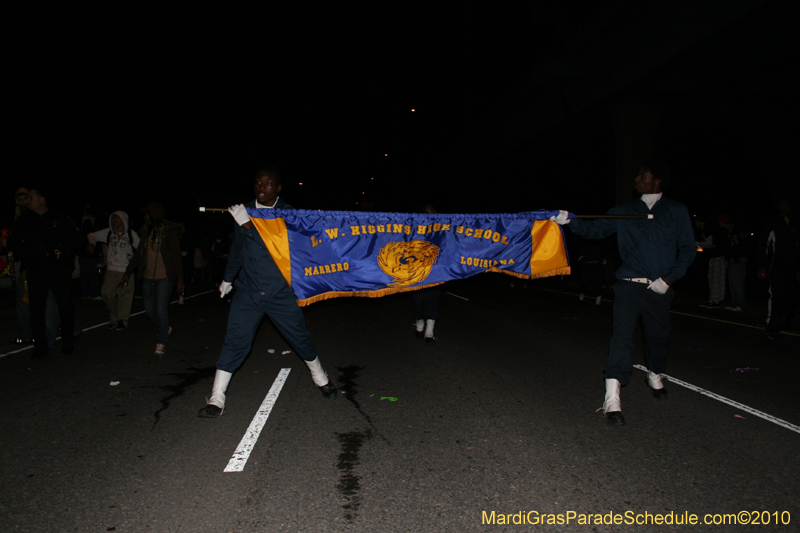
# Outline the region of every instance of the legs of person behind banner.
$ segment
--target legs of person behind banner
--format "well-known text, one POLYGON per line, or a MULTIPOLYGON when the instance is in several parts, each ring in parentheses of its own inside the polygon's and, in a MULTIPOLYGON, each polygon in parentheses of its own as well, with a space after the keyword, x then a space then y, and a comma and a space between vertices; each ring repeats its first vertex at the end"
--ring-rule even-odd
POLYGON ((228 320, 226 337, 217 364, 217 368, 211 396, 207 401, 207 405, 199 411, 198 416, 205 418, 215 418, 221 416, 224 410, 226 398, 225 393, 233 373, 241 366, 251 349, 254 336, 263 317, 266 313, 281 334, 304 361, 309 369, 313 381, 325 398, 334 399, 338 398, 338 391, 323 369, 306 327, 303 313, 296 303, 296 298, 288 285, 271 299, 263 299, 252 293, 240 290, 234 294, 228 320))
POLYGON ((413 303, 413 312, 415 320, 415 329, 417 338, 424 338, 427 345, 434 345, 437 339, 434 334, 434 329, 435 323, 438 318, 439 301, 441 296, 441 285, 433 287, 411 292, 413 303))

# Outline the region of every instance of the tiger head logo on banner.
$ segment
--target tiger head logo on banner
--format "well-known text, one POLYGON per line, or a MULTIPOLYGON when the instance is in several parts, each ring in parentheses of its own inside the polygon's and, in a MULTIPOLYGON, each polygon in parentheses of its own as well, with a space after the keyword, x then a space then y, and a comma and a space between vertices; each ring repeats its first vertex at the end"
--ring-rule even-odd
POLYGON ((377 258, 378 264, 383 272, 394 279, 394 283, 389 284, 390 287, 407 287, 419 283, 428 277, 439 255, 439 248, 429 242, 416 240, 408 242, 396 241, 388 243, 381 248, 377 258))

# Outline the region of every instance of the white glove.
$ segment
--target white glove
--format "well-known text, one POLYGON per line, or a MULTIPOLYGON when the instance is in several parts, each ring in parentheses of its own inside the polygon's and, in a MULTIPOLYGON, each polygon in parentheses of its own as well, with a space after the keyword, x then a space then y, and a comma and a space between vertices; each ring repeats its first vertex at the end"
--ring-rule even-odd
POLYGON ((570 223, 569 217, 569 211, 559 210, 559 214, 556 216, 551 216, 549 220, 555 222, 560 225, 565 225, 570 223))
POLYGON ((242 204, 237 204, 228 208, 229 212, 240 226, 246 223, 250 222, 250 218, 244 205, 242 204))
POLYGON ((232 288, 232 283, 227 282, 223 280, 219 286, 220 297, 223 298, 229 293, 231 292, 232 288))
POLYGON ((659 294, 665 294, 669 289, 669 285, 661 278, 660 278, 649 284, 647 288, 659 294))

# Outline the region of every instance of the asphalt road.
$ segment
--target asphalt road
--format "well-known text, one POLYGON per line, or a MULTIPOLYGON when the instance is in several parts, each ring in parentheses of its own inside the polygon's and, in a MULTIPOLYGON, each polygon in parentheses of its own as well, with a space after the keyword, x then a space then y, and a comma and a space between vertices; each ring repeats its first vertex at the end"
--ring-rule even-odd
POLYGON ((44 362, 30 361, 30 349, 2 357, 2 413, 0 497, 0 532, 18 532, 216 532, 613 531, 796 531, 800 518, 800 405, 799 401, 800 336, 790 334, 770 342, 760 329, 676 301, 668 375, 720 397, 716 398, 671 382, 667 402, 652 399, 639 369, 621 395, 628 426, 610 428, 597 410, 603 401, 602 369, 611 325, 611 303, 578 302, 568 283, 557 279, 533 281, 529 290, 509 287, 509 277, 491 274, 445 285, 435 346, 427 346, 413 335, 410 296, 398 295, 377 299, 335 299, 308 306, 306 316, 323 364, 341 391, 337 401, 327 400, 316 390, 305 367, 267 321, 261 325, 252 354, 231 381, 225 415, 217 420, 196 417, 210 391, 215 361, 224 336, 228 308, 211 292, 171 308, 172 336, 165 356, 154 355, 155 330, 142 314, 122 333, 88 326, 104 322, 102 301, 94 313, 81 315, 85 330, 72 357, 57 352, 44 362), (242 472, 223 472, 282 368, 291 370, 242 472), (713 520, 745 511, 739 518, 771 522, 767 525, 703 525, 705 514, 713 520), (694 526, 639 524, 648 514, 680 522, 693 513, 701 523, 694 526), (547 513, 556 514, 551 525, 530 524, 547 513), (580 524, 587 514, 592 521, 623 520, 621 524, 580 524))

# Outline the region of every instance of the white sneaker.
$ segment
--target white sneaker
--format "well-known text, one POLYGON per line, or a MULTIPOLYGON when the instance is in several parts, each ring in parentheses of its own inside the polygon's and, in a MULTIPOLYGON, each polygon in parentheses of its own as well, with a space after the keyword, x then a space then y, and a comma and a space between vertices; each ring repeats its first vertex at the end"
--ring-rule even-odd
POLYGON ((155 354, 159 355, 163 355, 164 354, 166 349, 166 345, 162 344, 158 343, 160 344, 157 344, 155 350, 155 354))

